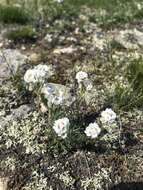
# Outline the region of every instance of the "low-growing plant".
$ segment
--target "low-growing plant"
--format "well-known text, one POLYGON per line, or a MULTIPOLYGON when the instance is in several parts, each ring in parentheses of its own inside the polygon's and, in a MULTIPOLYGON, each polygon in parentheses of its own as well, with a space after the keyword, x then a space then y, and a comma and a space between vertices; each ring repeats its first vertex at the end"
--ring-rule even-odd
POLYGON ((13 23, 24 24, 28 23, 31 19, 30 15, 27 12, 27 11, 20 7, 10 6, 4 6, 0 5, 0 21, 6 23, 10 23, 8 24, 13 23))
MULTIPOLYGON (((97 13, 91 15, 89 18, 90 21, 93 22, 97 23, 104 28, 106 28, 106 29, 121 25, 122 24, 134 21, 142 18, 142 9, 140 10, 138 10, 137 5, 138 4, 134 2, 129 0, 130 1, 119 0, 121 1, 110 1, 110 3, 105 1, 105 0, 99 2, 98 0, 93 2, 95 4, 97 9, 97 13), (102 10, 103 8, 106 12, 106 14, 102 14, 102 11, 98 11, 101 9, 102 10), (127 8, 128 6, 128 10, 127 8)), ((137 2, 140 3, 141 3, 141 1, 137 2)))
POLYGON ((143 18, 143 8, 142 8, 136 12, 134 16, 134 19, 138 20, 143 18))
POLYGON ((72 96, 69 88, 63 85, 49 82, 50 79, 55 73, 53 69, 50 65, 43 65, 41 64, 36 66, 32 69, 27 70, 24 76, 24 81, 27 88, 34 96, 38 98, 38 102, 40 110, 47 115, 47 119, 48 123, 47 134, 49 138, 50 145, 49 149, 55 151, 67 151, 81 147, 85 147, 89 145, 97 146, 102 142, 107 142, 103 144, 108 145, 118 140, 118 130, 119 132, 118 124, 116 124, 116 113, 111 109, 107 109, 101 113, 101 117, 95 118, 93 123, 86 123, 83 118, 86 113, 82 111, 81 107, 85 106, 86 108, 85 94, 88 90, 88 92, 92 91, 93 87, 91 82, 87 73, 82 71, 77 72, 76 77, 75 75, 76 83, 74 86, 76 92, 72 96), (104 137, 106 133, 106 138, 104 137))
POLYGON ((18 29, 12 30, 6 33, 6 37, 9 39, 14 41, 15 42, 20 42, 18 41, 26 42, 31 41, 29 42, 34 41, 35 41, 37 36, 37 32, 35 30, 32 26, 25 26, 23 27, 18 29))
POLYGON ((41 6, 43 7, 43 11, 42 12, 44 13, 42 13, 44 17, 44 20, 47 20, 51 22, 52 24, 53 22, 53 21, 61 19, 67 20, 71 20, 76 17, 78 16, 78 8, 80 7, 77 7, 67 1, 62 1, 64 2, 59 3, 55 1, 49 0, 50 1, 41 2, 41 6))
POLYGON ((141 59, 137 59, 139 60, 134 60, 128 65, 125 77, 128 81, 128 85, 125 85, 125 86, 119 83, 116 85, 115 90, 113 95, 109 98, 111 100, 108 102, 112 102, 112 105, 118 109, 122 109, 126 110, 131 109, 138 107, 142 107, 143 103, 143 60, 141 59))
POLYGON ((122 50, 125 50, 124 46, 114 39, 110 42, 110 44, 109 45, 112 50, 120 50, 118 51, 122 50))
POLYGON ((141 92, 143 93, 143 62, 142 58, 141 58, 137 60, 133 60, 129 65, 127 69, 127 76, 128 80, 134 91, 141 92))

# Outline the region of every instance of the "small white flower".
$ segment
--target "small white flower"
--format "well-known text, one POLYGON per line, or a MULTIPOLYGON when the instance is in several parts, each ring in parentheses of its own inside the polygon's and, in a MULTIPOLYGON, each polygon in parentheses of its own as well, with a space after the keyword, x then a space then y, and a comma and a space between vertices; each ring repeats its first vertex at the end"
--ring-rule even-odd
POLYGON ((143 5, 141 3, 137 3, 137 9, 140 10, 142 9, 143 5))
POLYGON ((65 0, 55 0, 55 2, 60 3, 61 3, 65 0))
POLYGON ((79 84, 84 81, 88 79, 88 74, 86 72, 80 71, 76 74, 76 79, 79 84))
POLYGON ((80 71, 76 74, 76 79, 78 83, 80 89, 81 89, 83 84, 84 86, 87 91, 91 91, 93 87, 91 80, 88 78, 88 74, 86 72, 80 71))
POLYGON ((70 123, 68 118, 66 116, 65 118, 59 119, 55 121, 53 128, 57 135, 62 138, 64 139, 68 136, 67 135, 69 129, 70 123))
POLYGON ((40 64, 38 65, 34 68, 35 72, 36 70, 39 75, 39 79, 41 75, 41 77, 50 78, 53 74, 53 69, 51 65, 44 65, 40 64))
POLYGON ((48 34, 45 36, 45 40, 50 43, 52 42, 53 38, 52 39, 52 34, 48 34))
POLYGON ((32 84, 40 82, 44 82, 44 80, 50 78, 54 73, 52 69, 52 66, 50 65, 44 65, 40 64, 35 67, 35 68, 27 70, 24 76, 24 81, 29 84, 32 83, 32 84))
POLYGON ((35 83, 36 81, 35 74, 32 69, 28 69, 30 70, 27 70, 24 76, 24 81, 27 83, 35 83))
POLYGON ((110 108, 106 108, 106 110, 101 112, 101 118, 100 119, 102 123, 113 123, 116 119, 117 116, 115 112, 111 109, 110 108))
POLYGON ((97 123, 95 121, 94 123, 90 123, 88 127, 86 127, 85 131, 84 131, 87 137, 90 137, 92 139, 97 138, 101 131, 101 129, 97 123))

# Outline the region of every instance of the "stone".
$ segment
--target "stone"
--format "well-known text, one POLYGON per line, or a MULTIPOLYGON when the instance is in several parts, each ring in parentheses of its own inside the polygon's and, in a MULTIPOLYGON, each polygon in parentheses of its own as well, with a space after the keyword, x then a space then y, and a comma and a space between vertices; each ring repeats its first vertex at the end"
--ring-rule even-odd
POLYGON ((55 49, 53 52, 55 54, 71 54, 77 50, 77 49, 72 47, 71 45, 70 47, 60 48, 55 49))
POLYGON ((46 100, 47 98, 47 103, 48 107, 51 107, 53 104, 56 105, 70 106, 75 100, 75 98, 70 91, 70 88, 60 84, 50 83, 48 83, 44 85, 41 91, 45 98, 46 100))
POLYGON ((8 180, 4 178, 0 178, 0 190, 7 190, 8 189, 7 185, 8 186, 7 182, 8 184, 8 180))
POLYGON ((33 110, 33 107, 30 105, 21 105, 19 108, 15 109, 12 110, 11 114, 5 117, 0 117, 0 127, 4 127, 5 126, 10 122, 11 122, 15 121, 20 120, 26 117, 28 114, 29 113, 33 110))
POLYGON ((18 108, 16 109, 13 109, 11 115, 6 117, 8 121, 9 120, 13 120, 22 119, 31 111, 32 111, 32 106, 30 105, 23 105, 18 108))
POLYGON ((134 29, 132 30, 124 30, 120 31, 118 35, 116 36, 115 40, 119 43, 124 47, 127 49, 135 50, 139 49, 140 46, 143 46, 143 32, 138 31, 140 30, 134 29))
POLYGON ((22 54, 19 50, 13 49, 6 49, 2 51, 1 49, 0 54, 0 83, 4 80, 9 78, 13 75, 15 75, 18 70, 22 65, 26 64, 27 58, 27 56, 22 54))
POLYGON ((32 63, 36 63, 40 62, 41 58, 41 55, 36 53, 32 53, 29 57, 29 61, 32 63))

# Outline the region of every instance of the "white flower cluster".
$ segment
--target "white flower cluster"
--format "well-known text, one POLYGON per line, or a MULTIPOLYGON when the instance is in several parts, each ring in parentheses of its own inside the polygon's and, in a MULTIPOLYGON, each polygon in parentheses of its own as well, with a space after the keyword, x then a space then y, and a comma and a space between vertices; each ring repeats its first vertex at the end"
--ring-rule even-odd
POLYGON ((90 137, 92 139, 97 138, 101 131, 101 129, 97 123, 95 121, 94 123, 90 123, 88 127, 86 127, 85 131, 84 131, 87 137, 90 137))
POLYGON ((105 112, 104 110, 103 112, 102 110, 101 117, 100 119, 103 124, 111 124, 115 121, 117 116, 115 112, 111 109, 110 108, 106 108, 105 112))
POLYGON ((80 71, 76 74, 76 76, 77 82, 80 83, 88 79, 88 74, 86 72, 80 71))
POLYGON ((36 66, 32 69, 27 70, 24 76, 24 81, 28 84, 42 83, 46 80, 45 79, 51 78, 50 77, 54 74, 53 69, 51 65, 44 65, 40 64, 36 66))
POLYGON ((45 40, 50 43, 52 42, 53 38, 52 34, 48 34, 45 36, 45 40))
POLYGON ((103 127, 107 132, 107 134, 105 134, 103 138, 107 140, 105 141, 111 141, 117 139, 119 134, 118 131, 119 131, 118 124, 116 120, 117 116, 115 112, 110 108, 106 108, 106 110, 104 111, 102 111, 100 119, 101 122, 103 127))
POLYGON ((47 101, 47 103, 48 107, 52 107, 52 105, 59 106, 57 105, 69 106, 74 102, 75 98, 75 97, 71 95, 70 89, 63 85, 54 83, 47 83, 47 79, 49 79, 54 73, 54 71, 51 65, 42 65, 40 64, 38 65, 32 69, 27 70, 24 76, 24 80, 27 85, 28 83, 28 89, 30 90, 34 90, 35 84, 40 84, 40 94, 44 95, 44 97, 47 101))
MULTIPOLYGON (((106 108, 106 110, 101 112, 101 115, 100 120, 103 125, 103 127, 105 130, 106 128, 109 133, 113 131, 114 126, 117 126, 114 124, 116 124, 115 122, 117 117, 116 113, 111 109, 110 108, 106 108)), ((94 123, 90 123, 88 127, 86 127, 85 131, 84 131, 87 137, 90 137, 92 139, 97 138, 101 132, 101 128, 99 126, 95 121, 94 123)))
MULTIPOLYGON (((53 127, 54 130, 58 136, 64 139, 67 137, 68 132, 70 124, 69 119, 66 117, 64 117, 64 118, 56 120, 53 127)), ((90 123, 88 127, 86 127, 85 131, 84 131, 87 137, 90 137, 92 139, 97 138, 101 132, 101 128, 99 126, 95 121, 94 123, 90 123)))
POLYGON ((87 91, 89 91, 93 88, 92 84, 93 83, 89 80, 88 75, 86 72, 80 71, 76 74, 76 79, 78 83, 80 89, 81 87, 82 89, 83 84, 84 86, 85 87, 87 91))
POLYGON ((65 139, 67 136, 70 124, 69 120, 66 116, 65 118, 59 119, 55 121, 53 128, 57 135, 62 138, 65 139))

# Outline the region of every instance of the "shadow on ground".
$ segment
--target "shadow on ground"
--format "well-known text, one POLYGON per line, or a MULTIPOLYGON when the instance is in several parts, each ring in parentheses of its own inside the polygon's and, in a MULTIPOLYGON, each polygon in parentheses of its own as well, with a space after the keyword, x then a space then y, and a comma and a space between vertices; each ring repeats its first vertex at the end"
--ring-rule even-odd
POLYGON ((143 190, 143 182, 134 182, 130 183, 121 183, 111 188, 110 190, 143 190))

